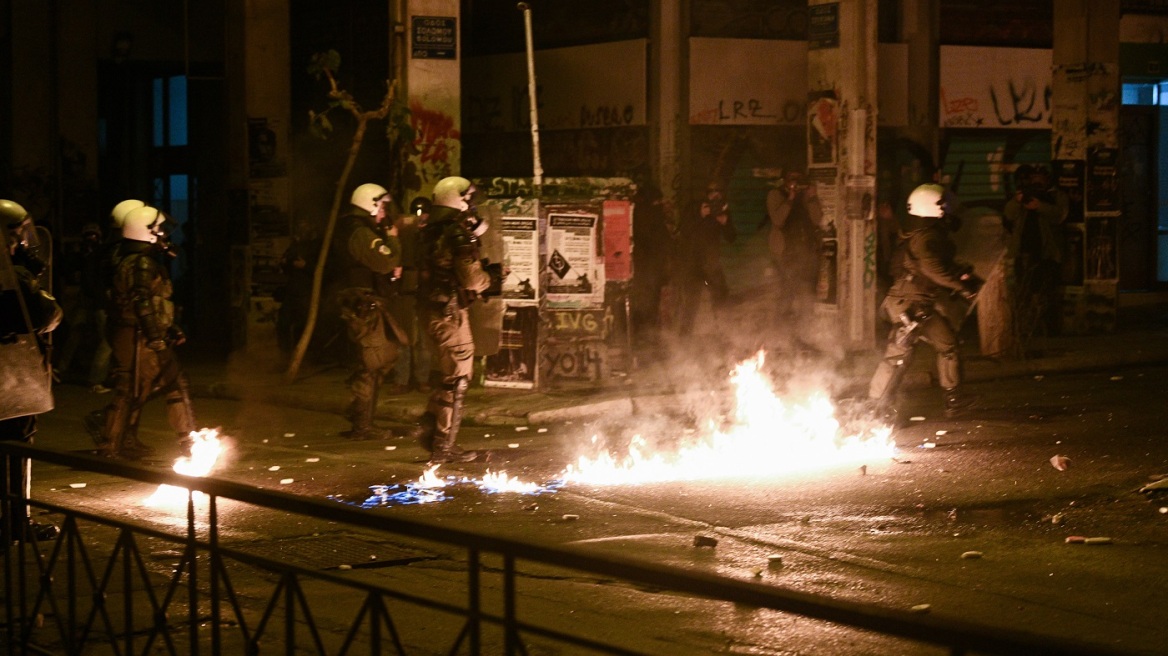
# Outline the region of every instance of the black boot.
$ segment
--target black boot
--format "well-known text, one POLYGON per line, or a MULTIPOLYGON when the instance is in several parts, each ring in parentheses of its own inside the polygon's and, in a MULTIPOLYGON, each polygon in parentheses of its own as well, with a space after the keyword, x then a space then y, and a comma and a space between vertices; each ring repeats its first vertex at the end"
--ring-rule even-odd
POLYGON ((954 418, 959 416, 966 410, 974 406, 977 401, 977 397, 969 394, 963 393, 957 388, 945 390, 945 408, 944 413, 947 418, 954 418))
POLYGON ((478 451, 470 450, 463 450, 457 446, 444 450, 436 451, 432 452, 427 464, 429 466, 448 463, 463 463, 475 461, 479 458, 480 454, 478 451))
POLYGON ((96 446, 103 449, 108 443, 108 439, 103 432, 106 422, 106 408, 89 412, 83 419, 84 427, 96 446))
POLYGON ((478 459, 480 454, 476 451, 459 449, 455 444, 461 425, 464 404, 468 386, 467 378, 460 378, 454 384, 452 389, 450 426, 445 432, 436 427, 432 434, 431 447, 431 457, 428 464, 432 465, 452 462, 470 462, 478 459))
POLYGON ((427 411, 420 418, 418 426, 414 429, 412 436, 418 443, 421 447, 427 451, 433 451, 437 426, 436 418, 434 414, 427 411))

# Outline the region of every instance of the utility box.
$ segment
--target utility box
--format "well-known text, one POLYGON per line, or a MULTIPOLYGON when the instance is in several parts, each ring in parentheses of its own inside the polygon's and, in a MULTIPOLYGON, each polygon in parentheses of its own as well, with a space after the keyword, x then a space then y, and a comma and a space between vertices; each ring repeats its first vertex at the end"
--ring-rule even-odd
POLYGON ((479 193, 487 197, 479 203, 480 214, 502 235, 504 269, 509 271, 503 285, 501 324, 497 349, 485 357, 484 386, 528 389, 603 384, 608 378, 623 376, 631 365, 628 293, 632 278, 633 183, 627 178, 551 178, 544 181, 538 201, 530 178, 492 178, 474 180, 479 193))

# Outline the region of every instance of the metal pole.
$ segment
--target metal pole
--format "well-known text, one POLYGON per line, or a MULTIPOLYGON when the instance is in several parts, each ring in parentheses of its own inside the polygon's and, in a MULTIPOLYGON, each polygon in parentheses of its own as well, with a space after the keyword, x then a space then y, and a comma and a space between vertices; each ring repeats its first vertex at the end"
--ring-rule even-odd
POLYGON ((528 87, 533 155, 533 183, 537 207, 541 189, 543 172, 540 156, 538 118, 537 87, 534 66, 534 58, 531 15, 531 10, 528 2, 518 2, 517 7, 524 14, 528 79, 528 87))
MULTIPOLYGON (((538 117, 537 87, 535 73, 531 12, 530 5, 526 2, 518 2, 517 7, 524 15, 529 105, 532 140, 533 164, 533 200, 532 211, 537 227, 538 239, 545 240, 545 231, 541 229, 540 202, 542 194, 543 171, 540 155, 538 117)), ((541 358, 542 342, 541 336, 537 334, 536 343, 536 365, 532 374, 533 387, 538 390, 541 386, 541 380, 539 363, 541 358)), ((547 286, 540 285, 540 298, 536 299, 542 315, 543 300, 542 296, 547 286)), ((546 268, 541 261, 541 276, 546 268)), ((539 251, 544 250, 542 242, 539 251)))

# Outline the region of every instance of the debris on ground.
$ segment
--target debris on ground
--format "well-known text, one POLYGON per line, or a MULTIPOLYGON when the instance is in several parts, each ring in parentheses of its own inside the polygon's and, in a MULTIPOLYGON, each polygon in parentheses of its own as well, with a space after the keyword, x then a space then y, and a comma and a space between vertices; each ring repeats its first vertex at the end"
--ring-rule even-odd
POLYGON ((977 551, 967 551, 961 554, 961 559, 979 559, 983 557, 983 552, 977 551))
POLYGON ((1095 537, 1073 536, 1069 536, 1065 539, 1065 543, 1070 544, 1103 545, 1113 544, 1113 539, 1109 537, 1095 537))
POLYGON ((1070 458, 1062 455, 1055 455, 1049 460, 1052 466, 1059 471, 1065 471, 1069 468, 1070 458))
POLYGON ((911 607, 911 612, 916 613, 922 614, 927 613, 931 610, 931 604, 919 604, 911 607))
POLYGON ((695 535, 693 543, 695 547, 716 547, 718 543, 717 539, 713 537, 704 535, 695 535))
POLYGON ((1158 492, 1164 493, 1168 493, 1168 476, 1161 476, 1155 481, 1144 486, 1139 489, 1139 492, 1143 494, 1150 494, 1158 492))

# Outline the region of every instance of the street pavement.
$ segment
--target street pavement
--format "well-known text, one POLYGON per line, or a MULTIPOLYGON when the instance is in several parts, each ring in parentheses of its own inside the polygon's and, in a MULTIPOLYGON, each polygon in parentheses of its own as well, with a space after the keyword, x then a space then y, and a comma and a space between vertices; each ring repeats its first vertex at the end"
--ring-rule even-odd
MULTIPOLYGON (((1048 438, 1006 432, 1005 424, 1016 424, 1012 416, 984 431, 971 430, 959 448, 912 451, 912 465, 906 460, 887 465, 890 471, 867 470, 865 474, 826 479, 815 486, 776 487, 757 500, 747 497, 710 508, 709 495, 697 490, 669 497, 672 505, 650 504, 622 491, 596 496, 567 492, 539 498, 539 508, 528 498, 519 503, 476 497, 426 506, 427 520, 490 532, 505 524, 509 533, 537 533, 546 538, 623 551, 633 548, 665 563, 692 564, 689 559, 703 557, 688 542, 696 531, 718 535, 723 542, 718 552, 732 572, 743 572, 774 549, 788 553, 782 583, 829 597, 879 593, 881 597, 861 600, 904 609, 928 599, 939 616, 952 616, 959 607, 963 617, 996 617, 1003 599, 1021 607, 1023 598, 1031 615, 1075 623, 1076 630, 1095 639, 1112 635, 1110 626, 1124 624, 1105 611, 1119 607, 1129 612, 1132 604, 1118 605, 1117 599, 1153 598, 1153 594, 1101 595, 1107 608, 1086 614, 1062 597, 1048 604, 1047 565, 1053 549, 1063 548, 1063 535, 1035 535, 1036 525, 1015 522, 985 527, 963 524, 958 538, 947 518, 936 530, 887 531, 889 522, 920 522, 919 513, 947 513, 958 507, 972 519, 980 511, 997 512, 1005 492, 1044 511, 1085 502, 1062 486, 1053 496, 1035 491, 1050 485, 1048 477, 1026 475, 1034 461, 1050 477, 1055 470, 1045 463, 1048 438), (967 570, 948 561, 938 564, 936 554, 967 551, 971 546, 994 549, 986 554, 1013 552, 1013 557, 1000 556, 994 569, 967 570), (856 513, 846 505, 873 492, 880 495, 873 505, 883 509, 880 517, 860 518, 854 526, 839 524, 856 513), (880 528, 878 540, 856 540, 869 526, 880 528), (838 589, 840 578, 879 582, 838 589), (636 509, 620 519, 609 508, 636 509), (1037 461, 1025 450, 1040 441, 1037 461), (656 551, 646 540, 646 535, 662 542, 656 551), (998 504, 986 511, 983 499, 994 499, 998 504), (963 590, 959 601, 942 593, 963 590), (788 509, 783 512, 760 512, 759 507, 788 509), (814 513, 817 519, 810 524, 800 517, 814 513), (585 521, 561 522, 569 514, 585 521), (807 499, 813 499, 818 510, 808 510, 807 499), (987 467, 997 472, 987 479, 983 474, 987 467), (1007 434, 1020 439, 992 440, 1007 434), (918 512, 912 502, 928 505, 918 512), (604 513, 604 521, 587 521, 604 513), (922 489, 932 491, 924 497, 917 493, 922 489)), ((277 488, 277 482, 297 471, 295 486, 310 487, 319 498, 322 490, 365 493, 368 483, 407 479, 418 474, 424 455, 417 447, 395 451, 395 458, 370 458, 368 444, 347 442, 331 433, 315 432, 308 415, 321 411, 339 415, 334 422, 325 416, 321 422, 339 432, 348 426, 340 417, 349 399, 342 368, 304 369, 296 382, 285 383, 283 364, 242 354, 225 363, 201 359, 192 354, 183 360, 198 397, 228 402, 200 401, 197 407, 238 405, 229 401, 259 402, 284 407, 273 414, 249 403, 242 404, 248 416, 241 434, 260 435, 257 425, 268 423, 266 435, 314 435, 290 444, 253 443, 240 450, 232 470, 255 484, 277 488), (303 471, 306 454, 334 466, 303 471)), ((668 412, 688 403, 694 390, 721 384, 717 379, 667 373, 677 362, 652 362, 598 384, 563 385, 537 391, 473 387, 468 398, 467 422, 481 426, 543 424, 600 418, 612 421, 668 412)), ((1168 363, 1168 303, 1151 302, 1121 307, 1117 331, 1111 335, 1063 336, 1039 339, 1027 358, 997 361, 977 355, 975 338, 963 344, 967 380, 976 382, 1153 364, 1168 363)), ((1155 541, 1147 537, 1158 525, 1135 523, 1121 534, 1126 547, 1121 562, 1113 552, 1087 551, 1093 561, 1061 563, 1058 584, 1090 590, 1090 586, 1073 582, 1080 572, 1094 582, 1094 572, 1128 573, 1119 565, 1144 562, 1134 556, 1158 557, 1155 541)), ((89 477, 84 496, 72 489, 76 473, 40 470, 35 483, 76 495, 77 503, 132 505, 134 492, 131 486, 89 477)), ((1115 461, 1104 439, 1076 443, 1084 450, 1070 453, 1092 478, 1078 481, 1079 489, 1113 489, 1115 461), (1092 461, 1113 464, 1112 468, 1085 466, 1092 461)), ((879 357, 875 350, 831 360, 835 375, 831 388, 841 397, 862 393, 879 357)), ((229 530, 243 530, 268 542, 326 531, 283 519, 265 524, 248 517, 233 516, 229 530)), ((426 399, 422 393, 382 397, 378 415, 383 420, 409 423, 424 410, 426 399)), ((63 428, 77 425, 83 410, 67 402, 43 424, 46 445, 63 433, 63 428)), ((922 346, 906 385, 919 390, 931 385, 934 358, 929 346, 922 346)), ((535 448, 517 450, 508 462, 516 471, 545 457, 535 448)), ((1107 530, 1092 531, 1102 520, 1085 508, 1074 520, 1089 526, 1082 535, 1121 535, 1107 530)), ((833 651, 821 645, 819 653, 896 653, 888 649, 855 648, 833 651)), ((434 568, 403 568, 420 581, 432 580, 434 568)), ((989 390, 994 405, 1001 409, 1008 385, 989 390)), ((1147 509, 1143 498, 1136 504, 1106 504, 1110 518, 1118 507, 1147 509)), ((786 359, 813 358, 809 354, 775 353, 781 371, 786 359)), ((1091 609, 1095 596, 1076 593, 1073 601, 1091 609)), ((817 628, 808 634, 811 644, 824 645, 824 638, 817 628)), ((579 608, 565 604, 563 616, 580 618, 579 608)), ((758 635, 752 615, 742 635, 758 635)), ((234 416, 230 412, 208 408, 208 416, 234 416)), ((375 571, 397 577, 403 567, 375 571)), ((458 592, 459 588, 449 580, 438 587, 458 592)), ((1148 430, 1126 431, 1125 437, 1150 434, 1148 430)), ((906 428, 907 444, 921 436, 906 428)), ((605 605, 619 608, 633 601, 619 600, 605 605)), ((1065 531, 1046 520, 1044 530, 1065 531)), ((669 653, 700 653, 696 647, 669 653)), ((546 444, 556 442, 554 425, 546 444)), ((1123 477, 1133 477, 1125 460, 1123 477)), ((934 426, 914 430, 931 434, 934 426)), ((1059 622, 1041 626, 1046 633, 1059 622)), ((157 415, 152 419, 161 427, 165 422, 157 415)), ((257 579, 247 583, 261 589, 257 579)), ((649 623, 640 614, 640 626, 649 623)), ((1081 560, 1080 552, 1067 552, 1081 560)))
MULTIPOLYGON (((537 390, 509 389, 472 385, 468 394, 464 422, 470 425, 517 425, 597 418, 616 420, 624 416, 652 414, 683 406, 685 397, 719 385, 718 373, 698 379, 669 372, 677 361, 664 359, 654 362, 641 362, 638 366, 596 382, 553 383, 537 390)), ((980 355, 975 333, 961 344, 965 380, 970 383, 1007 378, 1126 367, 1131 365, 1168 363, 1168 297, 1154 294, 1122 294, 1115 333, 1036 337, 1025 357, 995 359, 980 355)), ((321 368, 305 365, 291 384, 285 380, 285 364, 241 354, 226 362, 189 358, 183 360, 195 396, 249 401, 343 414, 349 399, 346 380, 350 372, 338 366, 321 368)), ((832 391, 837 397, 863 397, 880 352, 873 350, 820 361, 820 366, 833 369, 832 391)), ((425 411, 427 395, 413 391, 398 395, 380 397, 376 418, 411 424, 425 411)), ((902 388, 917 389, 935 384, 934 354, 930 346, 921 344, 902 388)), ((815 356, 788 352, 778 356, 806 362, 815 356)))

